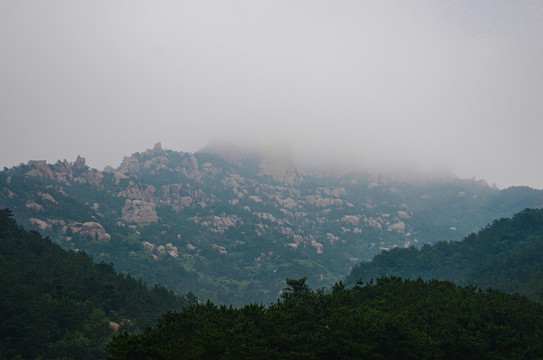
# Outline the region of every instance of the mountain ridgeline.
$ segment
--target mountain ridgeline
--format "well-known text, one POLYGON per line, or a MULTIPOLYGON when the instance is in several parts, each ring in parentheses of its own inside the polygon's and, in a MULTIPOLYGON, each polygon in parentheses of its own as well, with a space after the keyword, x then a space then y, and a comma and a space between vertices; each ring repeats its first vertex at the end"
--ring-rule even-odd
POLYGON ((231 148, 210 147, 194 154, 165 150, 158 143, 153 149, 127 156, 117 168, 107 167, 102 171, 89 168, 82 157, 71 163, 64 160, 51 165, 43 161, 32 161, 0 172, 0 208, 11 208, 16 220, 26 228, 37 230, 64 248, 85 251, 99 262, 113 263, 118 270, 153 284, 161 284, 180 294, 192 291, 201 299, 210 299, 219 303, 241 305, 251 302, 269 303, 275 301, 284 285, 284 279, 308 276, 308 284, 315 288, 329 286, 349 272, 354 265, 371 258, 383 249, 404 248, 444 240, 460 240, 464 236, 483 227, 494 219, 512 215, 525 208, 543 207, 543 191, 520 187, 498 190, 479 180, 465 180, 454 177, 390 176, 349 172, 342 173, 303 168, 284 156, 241 152, 231 148))
POLYGON ((141 331, 148 325, 153 325, 162 314, 169 310, 179 311, 184 307, 196 303, 196 298, 191 293, 185 297, 177 296, 171 291, 157 285, 149 290, 144 283, 129 276, 116 273, 111 264, 93 262, 91 258, 83 252, 66 251, 34 231, 29 232, 16 224, 9 211, 4 209, 0 211, 0 359, 28 359, 42 358, 46 359, 65 358, 92 359, 104 358, 104 347, 115 331, 141 331))
POLYGON ((346 283, 354 285, 358 279, 370 280, 385 276, 395 276, 414 279, 418 278, 450 280, 462 285, 477 284, 484 288, 490 287, 511 293, 517 292, 538 300, 543 301, 543 209, 526 209, 512 217, 497 220, 477 233, 473 233, 461 241, 439 242, 432 245, 425 245, 421 248, 393 249, 375 256, 372 261, 358 264, 346 278, 346 283))

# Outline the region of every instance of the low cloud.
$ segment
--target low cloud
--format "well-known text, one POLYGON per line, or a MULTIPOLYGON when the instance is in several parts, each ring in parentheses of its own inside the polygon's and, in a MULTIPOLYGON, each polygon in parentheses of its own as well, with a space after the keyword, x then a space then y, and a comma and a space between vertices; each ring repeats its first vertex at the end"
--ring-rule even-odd
POLYGON ((90 4, 32 0, 23 2, 3 2, 0 6, 0 44, 3 56, 0 68, 0 162, 4 167, 39 158, 51 161, 85 155, 91 166, 119 165, 123 155, 142 150, 159 141, 173 150, 196 151, 217 139, 243 144, 287 144, 296 158, 307 163, 355 164, 374 167, 418 167, 426 169, 445 162, 458 176, 484 178, 501 186, 524 184, 543 188, 543 172, 537 164, 541 153, 543 73, 543 6, 540 2, 404 1, 359 2, 301 1, 188 1, 184 2, 94 1, 90 4))

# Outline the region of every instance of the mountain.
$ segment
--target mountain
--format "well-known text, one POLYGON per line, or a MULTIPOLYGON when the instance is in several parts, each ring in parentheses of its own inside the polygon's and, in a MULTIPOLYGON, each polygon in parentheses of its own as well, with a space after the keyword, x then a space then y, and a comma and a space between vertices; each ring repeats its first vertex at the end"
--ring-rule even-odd
POLYGON ((448 242, 439 242, 432 245, 425 245, 421 248, 395 249, 376 255, 371 262, 362 263, 355 267, 346 279, 346 283, 353 284, 359 279, 367 280, 384 276, 398 276, 406 278, 412 278, 452 280, 461 285, 477 284, 483 288, 490 287, 511 293, 517 292, 538 300, 543 301, 543 209, 525 209, 512 217, 497 220, 480 231, 465 237, 462 241, 448 242))
POLYGON ((443 240, 456 240, 484 226, 494 219, 509 216, 527 207, 543 206, 543 191, 522 187, 499 190, 489 186, 483 180, 459 179, 451 175, 427 176, 419 173, 378 175, 366 173, 305 168, 295 163, 285 153, 270 151, 241 151, 231 146, 212 146, 195 153, 166 150, 158 143, 151 149, 125 157, 117 169, 110 166, 101 171, 88 167, 84 158, 78 156, 74 162, 62 161, 52 164, 41 161, 31 161, 0 172, 0 207, 10 208, 18 222, 27 228, 37 230, 64 248, 84 250, 98 261, 112 262, 118 270, 143 279, 150 284, 162 284, 180 294, 192 291, 200 298, 228 304, 241 305, 250 302, 273 303, 279 294, 286 278, 299 278, 309 274, 308 284, 316 288, 331 284, 348 273, 353 265, 371 258, 383 249, 400 248, 443 240))
POLYGON ((518 295, 509 295, 493 290, 483 292, 474 287, 462 288, 450 282, 439 281, 405 280, 397 278, 381 278, 371 285, 357 285, 351 289, 337 283, 330 293, 310 290, 304 280, 288 280, 281 300, 267 307, 251 304, 239 309, 207 303, 186 308, 180 313, 167 313, 155 327, 146 329, 144 333, 135 335, 123 334, 115 337, 107 346, 109 359, 431 359, 541 359, 543 355, 543 305, 518 295))
POLYGON ((43 358, 47 359, 64 358, 93 359, 105 358, 104 346, 116 330, 128 330, 139 333, 148 325, 153 325, 160 316, 168 310, 180 311, 183 307, 196 303, 194 296, 181 297, 158 285, 149 290, 144 283, 129 276, 116 273, 111 264, 93 262, 91 258, 83 252, 66 251, 34 231, 29 232, 16 224, 8 210, 0 210, 0 359, 34 359, 43 358))

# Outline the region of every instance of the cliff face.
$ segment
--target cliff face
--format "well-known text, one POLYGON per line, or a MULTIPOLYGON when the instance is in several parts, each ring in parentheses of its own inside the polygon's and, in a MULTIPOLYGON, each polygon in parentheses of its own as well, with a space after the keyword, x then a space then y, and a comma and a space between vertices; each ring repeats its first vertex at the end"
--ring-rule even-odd
POLYGON ((541 191, 521 189, 514 193, 495 190, 480 181, 446 178, 413 182, 370 174, 339 175, 304 169, 286 157, 238 152, 234 148, 205 150, 194 154, 164 150, 159 143, 151 149, 125 157, 118 168, 107 167, 102 171, 86 167, 84 158, 78 157, 72 164, 66 161, 48 164, 44 161, 32 161, 0 173, 0 207, 10 207, 20 223, 43 232, 64 247, 88 251, 98 260, 113 261, 120 271, 128 271, 153 283, 160 282, 182 292, 191 290, 202 297, 232 303, 274 300, 285 279, 310 275, 309 283, 317 288, 339 279, 356 263, 370 258, 381 250, 443 240, 457 239, 484 226, 493 219, 510 215, 524 208, 543 205, 541 191))

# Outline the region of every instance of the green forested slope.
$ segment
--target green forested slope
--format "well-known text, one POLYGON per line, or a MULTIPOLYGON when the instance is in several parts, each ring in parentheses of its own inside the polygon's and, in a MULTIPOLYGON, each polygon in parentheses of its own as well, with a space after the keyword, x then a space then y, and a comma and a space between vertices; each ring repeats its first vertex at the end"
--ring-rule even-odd
POLYGON ((73 163, 63 160, 50 165, 43 161, 32 161, 0 172, 0 208, 9 208, 22 226, 39 232, 64 248, 84 251, 99 262, 113 263, 116 269, 152 284, 161 284, 180 294, 192 291, 201 299, 239 306, 253 301, 271 303, 279 296, 285 278, 308 276, 308 284, 315 288, 329 286, 347 274, 355 264, 370 259, 384 249, 448 240, 458 240, 495 219, 512 215, 525 208, 543 206, 543 191, 522 187, 499 190, 480 180, 458 178, 452 175, 430 176, 422 173, 389 175, 304 168, 288 158, 262 153, 251 154, 210 148, 193 154, 163 149, 158 143, 154 148, 125 157, 118 168, 107 167, 102 171, 88 167, 81 156, 73 163))
POLYGON ((19 356, 25 359, 44 358, 63 358, 96 359, 103 358, 104 353, 103 346, 113 333, 112 327, 134 331, 145 328, 147 324, 151 325, 167 310, 179 310, 196 300, 192 297, 180 297, 162 287, 157 286, 150 290, 142 282, 125 275, 117 274, 111 264, 102 263, 96 264, 83 252, 66 251, 34 231, 28 232, 16 224, 8 210, 0 210, 0 359, 10 359, 19 356))
POLYGON ((288 288, 283 292, 281 300, 270 306, 248 305, 239 309, 223 306, 218 307, 210 302, 186 308, 180 313, 167 313, 154 328, 149 328, 141 335, 119 334, 107 347, 109 359, 332 359, 535 359, 543 358, 543 306, 518 295, 509 295, 493 290, 483 292, 474 287, 462 288, 450 282, 439 281, 405 280, 398 278, 380 278, 375 284, 357 285, 351 289, 337 283, 329 295, 322 290, 314 292, 305 284, 305 280, 287 280, 288 288))
POLYGON ((355 267, 346 279, 347 284, 353 284, 359 279, 367 280, 384 276, 400 276, 406 278, 414 278, 451 280, 464 285, 475 283, 482 287, 491 287, 508 292, 518 292, 538 300, 543 300, 543 209, 526 209, 509 218, 498 219, 479 232, 471 234, 461 241, 455 242, 441 242, 431 245, 426 245, 419 249, 412 248, 387 250, 378 255, 370 262, 362 263, 355 267))

